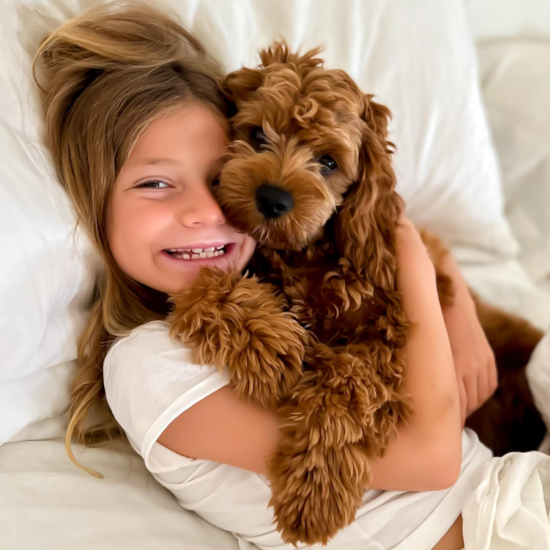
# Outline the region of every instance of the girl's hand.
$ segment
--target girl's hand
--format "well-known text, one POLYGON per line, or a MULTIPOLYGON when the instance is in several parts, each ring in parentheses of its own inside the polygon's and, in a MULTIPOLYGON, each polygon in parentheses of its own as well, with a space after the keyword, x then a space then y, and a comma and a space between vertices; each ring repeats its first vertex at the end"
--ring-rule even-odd
MULTIPOLYGON (((498 379, 495 358, 476 313, 474 302, 470 295, 459 288, 455 296, 454 305, 443 307, 443 314, 452 350, 459 391, 460 400, 462 425, 464 426, 467 417, 485 403, 497 388, 498 379)), ((455 284, 459 282, 453 278, 455 284)))

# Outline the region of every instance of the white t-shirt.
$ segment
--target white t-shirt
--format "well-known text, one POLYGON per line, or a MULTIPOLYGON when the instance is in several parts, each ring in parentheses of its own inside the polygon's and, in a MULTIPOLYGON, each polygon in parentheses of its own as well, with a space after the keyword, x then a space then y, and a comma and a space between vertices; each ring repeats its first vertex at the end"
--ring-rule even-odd
MULTIPOLYGON (((228 384, 228 376, 210 366, 191 364, 189 350, 180 342, 170 339, 167 323, 157 321, 140 326, 112 346, 104 362, 104 381, 107 399, 114 416, 125 431, 132 446, 143 458, 147 468, 159 482, 173 493, 183 508, 193 511, 211 523, 234 534, 241 542, 243 549, 250 542, 265 550, 285 550, 293 547, 283 543, 273 524, 272 509, 268 507, 270 488, 264 476, 228 465, 206 460, 192 459, 174 453, 157 442, 158 437, 175 418, 199 401, 228 384)), ((476 486, 483 466, 491 457, 490 451, 480 443, 475 433, 466 429, 463 434, 463 458, 460 479, 448 490, 421 493, 367 490, 354 522, 343 530, 325 547, 318 546, 310 547, 349 550, 430 550, 456 520, 466 500, 476 486)))

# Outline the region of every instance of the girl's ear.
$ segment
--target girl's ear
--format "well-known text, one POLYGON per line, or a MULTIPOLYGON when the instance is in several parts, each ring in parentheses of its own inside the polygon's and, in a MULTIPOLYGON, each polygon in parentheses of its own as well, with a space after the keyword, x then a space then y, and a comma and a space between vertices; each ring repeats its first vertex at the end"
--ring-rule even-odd
POLYGON ((362 109, 361 118, 364 123, 357 181, 349 190, 339 211, 336 221, 336 238, 338 248, 343 257, 349 260, 357 273, 365 273, 371 282, 378 286, 386 287, 393 278, 391 271, 395 269, 395 248, 394 237, 397 223, 403 207, 402 201, 395 191, 395 177, 391 161, 393 146, 387 139, 387 126, 391 114, 388 108, 374 102, 371 95, 361 95, 362 109))

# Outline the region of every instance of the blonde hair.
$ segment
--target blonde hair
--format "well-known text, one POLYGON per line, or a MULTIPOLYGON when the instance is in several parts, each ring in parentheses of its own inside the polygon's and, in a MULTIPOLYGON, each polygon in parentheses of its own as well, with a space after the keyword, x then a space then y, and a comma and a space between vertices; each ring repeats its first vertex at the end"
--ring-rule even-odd
POLYGON ((103 384, 103 361, 115 338, 146 322, 165 318, 168 312, 167 296, 131 279, 118 267, 109 249, 107 234, 108 213, 111 190, 119 172, 137 139, 149 123, 185 102, 193 100, 202 102, 223 118, 225 106, 217 85, 217 68, 199 42, 168 16, 144 5, 115 3, 89 11, 70 21, 54 32, 41 44, 34 63, 34 76, 40 90, 45 123, 45 138, 61 183, 69 195, 76 210, 78 222, 84 229, 102 258, 106 267, 96 283, 89 319, 78 344, 78 370, 73 382, 66 440, 67 452, 73 462, 93 475, 101 477, 98 473, 79 464, 70 448, 72 439, 90 446, 121 436, 122 432, 106 405, 103 384), (91 427, 88 418, 91 411, 100 411, 102 415, 97 423, 91 427))

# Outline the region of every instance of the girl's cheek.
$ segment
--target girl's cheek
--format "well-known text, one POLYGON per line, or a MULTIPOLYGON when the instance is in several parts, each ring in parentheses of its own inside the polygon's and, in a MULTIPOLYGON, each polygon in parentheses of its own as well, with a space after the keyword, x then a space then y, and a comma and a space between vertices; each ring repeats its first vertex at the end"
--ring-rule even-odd
POLYGON ((157 204, 152 204, 135 211, 133 214, 132 227, 145 237, 154 238, 156 233, 167 227, 172 221, 174 217, 174 213, 173 210, 168 203, 161 203, 157 204))

